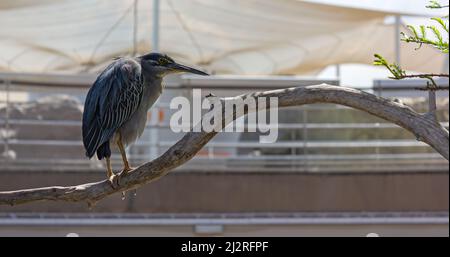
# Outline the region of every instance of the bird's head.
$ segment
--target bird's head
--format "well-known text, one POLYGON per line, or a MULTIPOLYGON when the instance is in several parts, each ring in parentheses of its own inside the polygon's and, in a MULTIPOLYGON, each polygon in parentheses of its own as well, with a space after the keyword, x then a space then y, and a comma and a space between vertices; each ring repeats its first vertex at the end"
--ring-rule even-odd
POLYGON ((166 75, 175 73, 186 72, 201 75, 209 75, 202 71, 177 63, 171 58, 165 54, 155 53, 151 53, 138 57, 141 61, 141 64, 144 70, 145 71, 150 72, 157 76, 162 77, 166 75))

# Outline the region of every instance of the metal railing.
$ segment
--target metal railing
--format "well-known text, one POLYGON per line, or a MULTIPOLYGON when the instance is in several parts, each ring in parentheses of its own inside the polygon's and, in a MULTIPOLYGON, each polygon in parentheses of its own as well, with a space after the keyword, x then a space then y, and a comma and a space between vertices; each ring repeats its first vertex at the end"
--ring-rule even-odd
POLYGON ((147 225, 167 226, 188 225, 284 225, 319 224, 323 225, 330 224, 343 224, 347 225, 354 224, 437 224, 448 225, 449 217, 448 212, 338 212, 328 213, 324 212, 291 213, 192 213, 186 214, 168 213, 0 213, 0 226, 36 225, 59 226, 78 226, 82 225, 87 226, 112 225, 120 226, 147 225))
MULTIPOLYGON (((177 170, 218 171, 318 172, 399 171, 448 171, 448 162, 424 143, 416 141, 414 137, 395 125, 346 107, 328 104, 317 104, 279 110, 279 141, 269 144, 258 143, 254 133, 222 133, 206 145, 193 160, 177 170)), ((31 170, 39 169, 84 171, 85 170, 104 170, 103 163, 85 158, 81 138, 81 110, 84 97, 95 76, 79 76, 12 74, 0 74, 0 171, 4 169, 31 170), (42 97, 62 94, 73 98, 48 99, 43 102, 42 97), (65 101, 72 101, 69 107, 65 105, 65 101), (73 118, 65 118, 66 113, 73 118)), ((324 83, 338 84, 337 81, 300 80, 286 77, 256 78, 230 77, 200 78, 188 77, 168 79, 164 94, 155 106, 142 138, 128 150, 130 158, 135 166, 151 159, 149 148, 156 149, 156 154, 161 154, 178 140, 184 134, 171 132, 169 124, 170 115, 176 110, 169 110, 169 102, 175 96, 183 95, 191 98, 192 88, 201 88, 205 94, 212 92, 219 96, 231 96, 256 90, 288 87, 324 83), (157 131, 157 137, 149 138, 151 129, 157 131)), ((117 169, 121 165, 120 156, 116 152, 113 156, 113 162, 117 169)), ((442 125, 448 127, 448 121, 443 121, 442 125)))

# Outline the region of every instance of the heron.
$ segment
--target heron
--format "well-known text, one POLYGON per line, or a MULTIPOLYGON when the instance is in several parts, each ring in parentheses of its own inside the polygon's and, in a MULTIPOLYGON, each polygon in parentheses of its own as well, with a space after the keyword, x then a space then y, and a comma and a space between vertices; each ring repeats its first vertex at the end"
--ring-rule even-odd
POLYGON ((118 176, 122 176, 132 170, 126 154, 125 148, 136 141, 143 133, 147 120, 147 112, 161 95, 164 88, 162 81, 164 76, 174 73, 186 72, 201 75, 209 75, 204 72, 178 63, 168 56, 160 53, 151 53, 132 58, 128 57, 118 58, 102 71, 89 90, 85 101, 82 122, 82 130, 83 144, 86 151, 86 155, 90 160, 96 153, 99 160, 106 159, 107 177, 113 186, 115 174, 112 170, 110 159, 111 155, 111 149, 117 147, 120 152, 124 166, 118 176))

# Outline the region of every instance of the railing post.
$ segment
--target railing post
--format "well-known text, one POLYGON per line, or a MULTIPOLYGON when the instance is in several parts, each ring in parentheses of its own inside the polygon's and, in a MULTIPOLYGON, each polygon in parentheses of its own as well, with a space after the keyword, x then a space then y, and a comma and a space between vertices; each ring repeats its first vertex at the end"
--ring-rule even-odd
POLYGON ((213 146, 209 146, 208 149, 208 157, 209 159, 213 159, 214 157, 214 148, 213 146))
POLYGON ((8 80, 6 80, 5 83, 6 96, 5 117, 5 126, 4 141, 4 145, 5 163, 8 164, 9 160, 9 140, 10 124, 10 120, 9 122, 10 116, 10 88, 11 82, 8 80))
MULTIPOLYGON (((294 141, 296 141, 297 137, 296 134, 296 130, 294 129, 290 129, 291 140, 294 141)), ((295 157, 296 153, 296 149, 297 148, 293 147, 291 149, 291 155, 294 155, 295 157)))
POLYGON ((395 55, 396 63, 397 65, 401 65, 401 45, 400 47, 401 42, 400 33, 401 21, 401 17, 400 15, 396 15, 395 18, 395 55))
MULTIPOLYGON (((151 125, 149 133, 150 141, 150 155, 152 159, 158 158, 159 148, 159 138, 158 131, 159 109, 157 102, 150 111, 151 115, 150 125, 151 125)), ((160 9, 159 7, 160 3, 159 0, 153 0, 153 14, 152 37, 152 52, 159 52, 159 13, 160 9)))
POLYGON ((139 23, 138 16, 138 0, 134 0, 133 15, 133 51, 132 55, 134 58, 137 54, 138 50, 138 27, 139 23))
POLYGON ((304 161, 305 167, 305 171, 309 171, 308 154, 308 144, 307 146, 308 140, 308 130, 307 126, 308 120, 308 112, 307 107, 303 107, 302 123, 303 127, 302 131, 303 139, 303 154, 305 158, 304 161))

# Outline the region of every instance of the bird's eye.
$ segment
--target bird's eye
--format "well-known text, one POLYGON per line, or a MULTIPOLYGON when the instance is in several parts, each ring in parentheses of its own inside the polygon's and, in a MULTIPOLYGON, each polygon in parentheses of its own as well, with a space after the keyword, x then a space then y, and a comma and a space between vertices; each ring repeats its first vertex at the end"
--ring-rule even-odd
POLYGON ((158 62, 160 65, 164 65, 168 64, 168 60, 164 58, 160 58, 158 61, 158 62))

